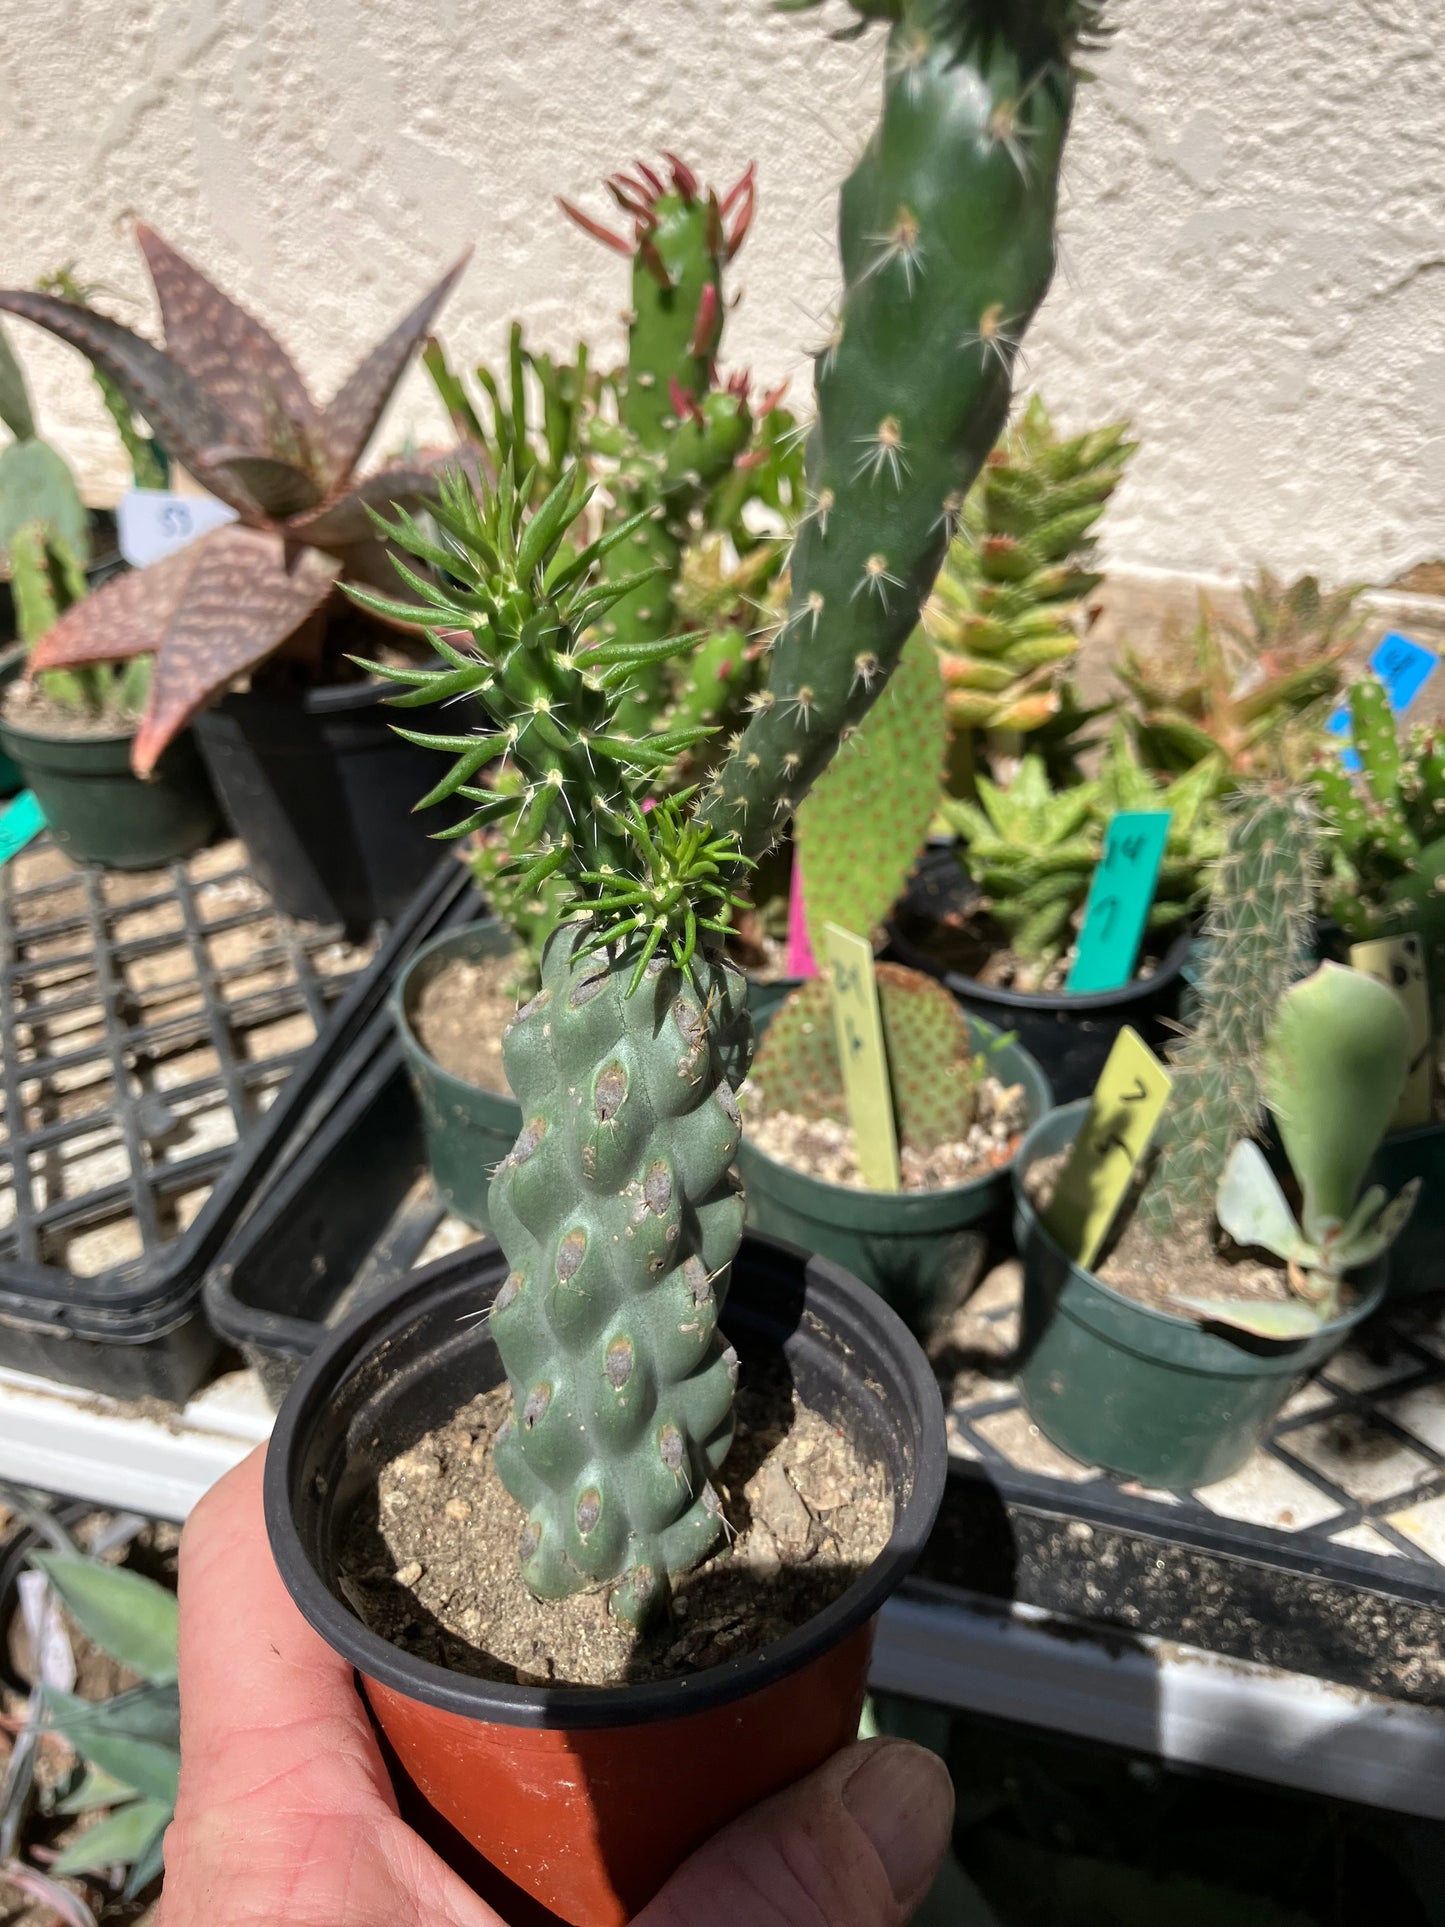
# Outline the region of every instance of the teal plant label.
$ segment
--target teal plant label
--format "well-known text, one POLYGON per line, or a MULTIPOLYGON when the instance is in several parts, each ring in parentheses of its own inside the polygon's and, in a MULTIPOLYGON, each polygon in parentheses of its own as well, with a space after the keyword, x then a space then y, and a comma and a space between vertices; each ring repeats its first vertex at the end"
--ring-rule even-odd
POLYGON ((1153 898, 1171 821, 1169 811, 1129 811, 1116 813, 1107 830, 1103 854, 1094 874, 1066 990, 1076 994, 1103 992, 1124 986, 1131 978, 1153 898))
MULTIPOLYGON (((1372 653, 1368 665, 1384 687, 1392 712, 1398 717, 1406 712, 1437 667, 1439 659, 1434 651, 1398 632, 1391 632, 1383 638, 1372 653)), ((1341 756, 1346 768, 1357 772, 1361 766, 1358 755, 1351 745, 1351 713, 1347 702, 1341 704, 1330 716, 1324 727, 1342 742, 1341 756)))
POLYGON ((827 964, 838 1054, 859 1170, 867 1186, 878 1191, 897 1192, 902 1187, 892 1095, 871 943, 829 922, 824 926, 827 964))
POLYGON ((210 531, 237 519, 236 511, 217 499, 207 495, 182 495, 169 491, 133 489, 122 496, 117 506, 117 540, 122 556, 133 568, 142 568, 164 559, 210 531))
POLYGON ((0 863, 8 861, 46 827, 46 821, 43 810, 33 791, 20 791, 0 816, 0 863))

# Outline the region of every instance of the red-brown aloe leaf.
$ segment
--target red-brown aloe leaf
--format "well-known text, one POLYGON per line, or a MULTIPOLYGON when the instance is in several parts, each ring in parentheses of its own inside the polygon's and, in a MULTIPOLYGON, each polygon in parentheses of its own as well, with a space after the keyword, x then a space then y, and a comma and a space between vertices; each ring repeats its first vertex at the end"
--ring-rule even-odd
POLYGON ((132 762, 137 775, 148 774, 172 738, 202 709, 239 677, 275 652, 328 600, 341 565, 313 548, 289 546, 277 535, 229 524, 183 551, 193 562, 185 590, 160 640, 147 708, 133 747, 132 762))
POLYGON ((225 491, 215 486, 218 475, 232 488, 246 492, 260 514, 279 522, 315 509, 322 493, 305 469, 286 462, 232 447, 202 450, 202 466, 193 471, 197 478, 219 495, 225 491))
POLYGON ((196 551, 214 537, 209 536, 153 565, 120 575, 73 606, 36 644, 29 658, 31 672, 120 660, 155 652, 175 615, 189 581, 196 551))
POLYGON ((294 463, 303 452, 305 434, 317 412, 292 361, 267 328, 224 294, 194 265, 145 224, 137 222, 135 233, 157 292, 168 354, 220 403, 243 430, 248 447, 294 463))
POLYGON ((321 415, 313 435, 328 488, 335 488, 352 474, 404 370, 470 258, 470 248, 412 311, 359 365, 321 415))
MULTIPOLYGON (((435 470, 415 467, 398 467, 378 471, 361 479, 347 493, 309 513, 295 517, 288 525, 288 536, 333 552, 376 540, 376 531, 367 512, 368 507, 388 516, 396 503, 407 505, 437 494, 438 478, 435 470)), ((449 454, 445 459, 454 466, 456 458, 449 454)))
MULTIPOLYGON (((171 456, 193 472, 204 467, 203 452, 209 448, 246 445, 248 437, 220 403, 166 353, 122 325, 79 304, 25 290, 0 291, 0 308, 46 329, 82 352, 95 366, 111 377, 132 407, 145 418, 171 456)), ((213 491, 243 515, 256 515, 253 500, 220 470, 216 479, 206 478, 213 491)))

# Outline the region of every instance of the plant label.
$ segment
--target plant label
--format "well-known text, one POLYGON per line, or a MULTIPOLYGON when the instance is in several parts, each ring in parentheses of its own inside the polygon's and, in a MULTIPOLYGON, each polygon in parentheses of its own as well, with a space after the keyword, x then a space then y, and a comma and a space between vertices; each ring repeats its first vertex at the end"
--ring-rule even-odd
MULTIPOLYGON (((1434 651, 1397 632, 1391 632, 1382 639, 1370 656, 1369 667, 1383 685, 1392 711, 1398 717, 1406 712, 1437 667, 1439 659, 1434 651)), ((1341 756, 1346 768, 1357 772, 1361 767, 1359 757, 1350 744, 1352 723, 1348 703, 1343 703, 1331 715, 1324 727, 1342 742, 1341 756)))
POLYGON ((819 973, 808 932, 803 886, 801 854, 795 841, 794 846, 789 893, 786 965, 789 975, 799 978, 815 978, 819 973))
POLYGON ((1103 853, 1092 881, 1066 990, 1077 995, 1122 988, 1131 978, 1153 898, 1169 830, 1169 811, 1129 811, 1116 814, 1107 828, 1103 853))
POLYGON ((46 827, 46 821, 43 810, 33 791, 20 791, 0 816, 0 863, 7 862, 46 827))
POLYGON ((1418 934, 1410 933, 1351 945, 1350 966, 1376 979, 1394 992, 1404 1008, 1410 1027, 1410 1069, 1391 1128, 1400 1131, 1432 1122, 1433 1114, 1433 1080, 1431 1011, 1422 939, 1418 934))
POLYGON ((123 495, 117 507, 118 544, 123 557, 132 567, 142 568, 169 556, 203 535, 238 518, 235 510, 213 497, 204 495, 182 495, 168 491, 133 489, 123 495))
POLYGON ((871 943, 829 922, 825 925, 827 971, 844 1090, 861 1175, 872 1190, 899 1192, 901 1181, 892 1096, 871 943))
POLYGON ((1134 1030, 1126 1025, 1120 1032, 1096 1086, 1085 1121, 1058 1180, 1043 1223, 1073 1261, 1086 1268, 1092 1266, 1151 1141, 1172 1089, 1172 1078, 1134 1030))

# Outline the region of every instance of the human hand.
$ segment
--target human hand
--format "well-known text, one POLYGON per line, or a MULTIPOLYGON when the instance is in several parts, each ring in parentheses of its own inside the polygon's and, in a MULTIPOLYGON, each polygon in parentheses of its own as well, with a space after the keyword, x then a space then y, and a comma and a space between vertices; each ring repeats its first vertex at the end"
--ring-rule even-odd
MULTIPOLYGON (((175 1820, 167 1834, 165 1882, 158 1927, 509 1927, 403 1820, 350 1664, 327 1647, 296 1610, 271 1561, 262 1512, 262 1448, 220 1482, 196 1508, 182 1538, 180 1565, 181 1782, 175 1820)), ((945 1769, 931 1754, 900 1740, 849 1746, 806 1779, 734 1822, 688 1860, 636 1920, 637 1927, 900 1927, 925 1895, 947 1843, 954 1796, 945 1769)))

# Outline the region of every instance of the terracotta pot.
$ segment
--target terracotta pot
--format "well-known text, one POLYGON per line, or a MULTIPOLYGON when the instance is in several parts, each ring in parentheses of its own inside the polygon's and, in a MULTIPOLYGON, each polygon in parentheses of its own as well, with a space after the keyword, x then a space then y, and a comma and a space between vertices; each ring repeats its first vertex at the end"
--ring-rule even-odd
POLYGON ((722 1322, 745 1364, 781 1352, 800 1395, 887 1467, 897 1512, 887 1547, 829 1607, 773 1645, 692 1675, 611 1688, 523 1687, 473 1679, 403 1653, 371 1632, 346 1606, 337 1584, 338 1552, 351 1511, 373 1491, 378 1468, 502 1376, 485 1320, 475 1316, 506 1275, 500 1253, 473 1249, 414 1274, 325 1339, 283 1406, 267 1462, 266 1510, 276 1564, 300 1609, 333 1648, 354 1662, 384 1735, 416 1789, 494 1868, 572 1927, 623 1927, 693 1848, 737 1814, 811 1770, 856 1734, 876 1612, 921 1552, 941 1499, 947 1457, 941 1403, 924 1359, 898 1319, 875 1294, 835 1266, 753 1234, 743 1240, 722 1322))

